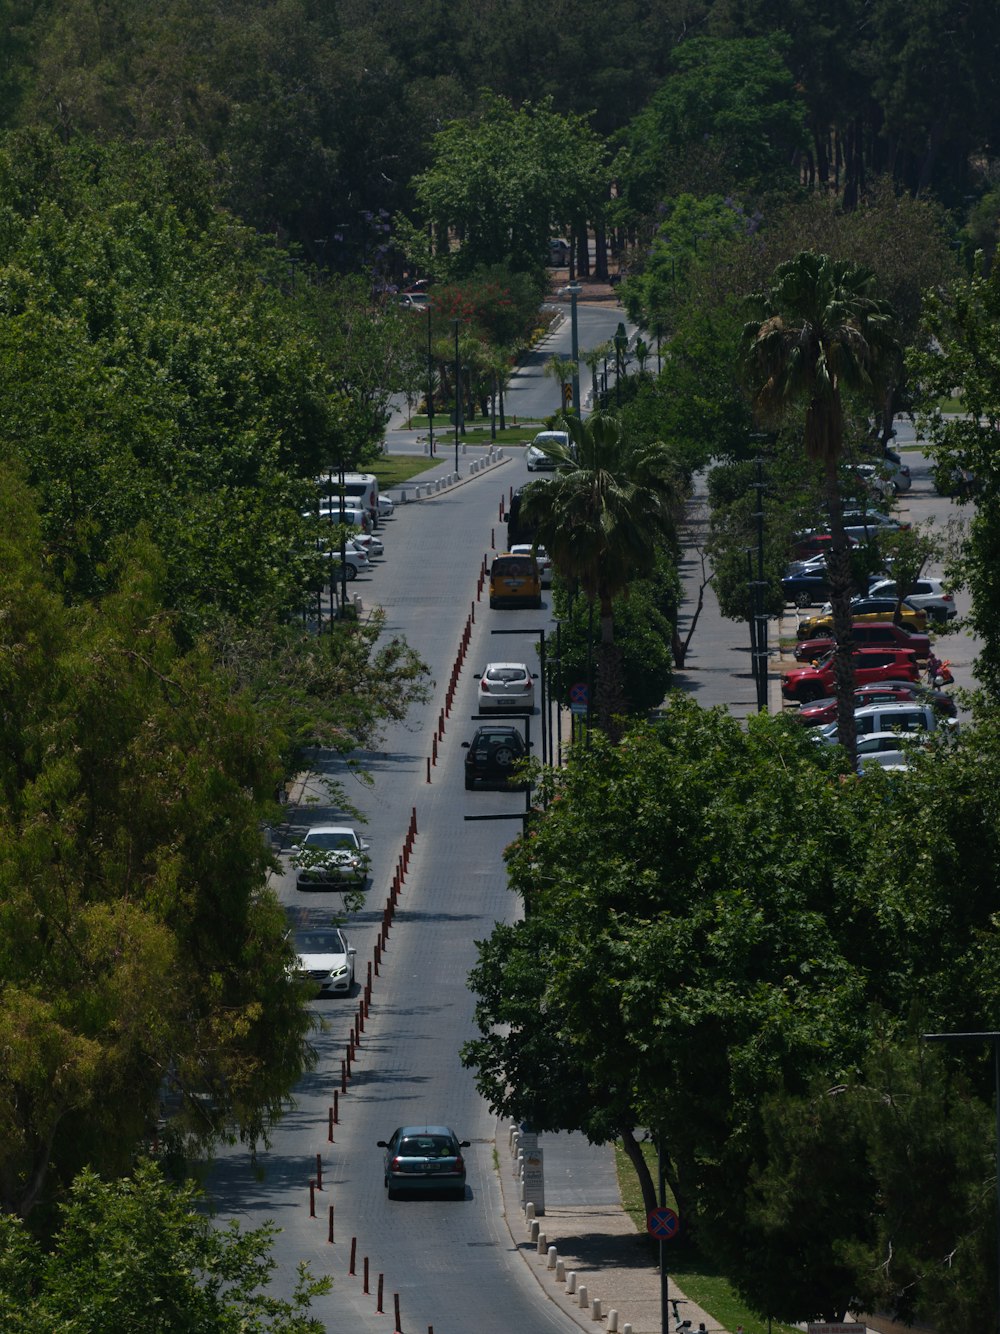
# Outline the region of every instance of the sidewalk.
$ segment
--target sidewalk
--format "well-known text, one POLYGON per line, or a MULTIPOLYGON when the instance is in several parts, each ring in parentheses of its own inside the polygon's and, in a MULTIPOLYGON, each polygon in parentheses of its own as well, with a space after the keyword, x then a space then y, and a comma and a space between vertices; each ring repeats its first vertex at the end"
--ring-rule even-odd
MULTIPOLYGON (((538 1137, 545 1159, 545 1212, 537 1218, 537 1231, 544 1244, 531 1240, 532 1222, 525 1219, 507 1123, 497 1124, 497 1150, 505 1216, 514 1244, 536 1278, 544 1295, 584 1328, 624 1332, 629 1325, 633 1334, 662 1334, 658 1260, 621 1207, 612 1146, 594 1147, 580 1134, 545 1134, 538 1137), (549 1261, 550 1247, 554 1247, 561 1265, 549 1261), (599 1302, 600 1317, 592 1303, 599 1302)), ((704 1311, 688 1300, 667 1275, 669 1296, 681 1302, 680 1315, 696 1331, 700 1320, 712 1334, 729 1334, 704 1311)))

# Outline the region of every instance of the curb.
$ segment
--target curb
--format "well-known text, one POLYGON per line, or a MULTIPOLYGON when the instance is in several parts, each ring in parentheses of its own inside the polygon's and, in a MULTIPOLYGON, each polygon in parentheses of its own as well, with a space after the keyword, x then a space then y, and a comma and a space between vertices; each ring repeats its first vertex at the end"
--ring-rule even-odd
POLYGON ((388 493, 396 506, 430 499, 444 492, 449 492, 472 481, 478 477, 511 461, 505 453, 503 447, 491 447, 489 453, 481 459, 473 459, 468 472, 464 476, 459 472, 452 472, 417 483, 402 484, 388 493))

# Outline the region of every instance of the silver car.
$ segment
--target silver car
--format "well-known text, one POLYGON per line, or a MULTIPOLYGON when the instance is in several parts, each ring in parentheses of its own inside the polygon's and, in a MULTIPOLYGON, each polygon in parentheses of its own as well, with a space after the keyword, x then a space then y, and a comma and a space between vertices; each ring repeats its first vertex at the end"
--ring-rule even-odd
POLYGON ((361 840, 356 831, 348 826, 319 826, 309 830, 301 844, 291 846, 292 863, 296 868, 296 885, 298 889, 319 889, 344 883, 363 884, 367 877, 369 865, 369 844, 361 840))
POLYGON ((350 994, 354 980, 354 963, 356 951, 349 943, 342 931, 334 927, 297 928, 291 935, 297 957, 295 972, 297 976, 317 985, 320 994, 350 994))
POLYGON ((562 431, 545 431, 537 434, 526 450, 525 461, 528 471, 550 470, 554 471, 558 466, 556 460, 545 451, 554 447, 568 452, 570 448, 569 433, 562 431))
POLYGON ((499 662, 488 664, 481 675, 479 689, 479 712, 499 712, 505 710, 516 710, 522 712, 532 712, 534 705, 534 676, 524 663, 499 662))

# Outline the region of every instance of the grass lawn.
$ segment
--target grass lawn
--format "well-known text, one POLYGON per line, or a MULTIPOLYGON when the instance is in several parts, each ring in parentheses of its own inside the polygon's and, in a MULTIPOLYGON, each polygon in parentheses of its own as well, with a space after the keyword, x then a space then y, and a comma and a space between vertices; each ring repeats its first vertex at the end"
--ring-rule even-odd
MULTIPOLYGON (((676 1283, 685 1295, 709 1313, 714 1321, 731 1332, 741 1322, 747 1334, 777 1334, 797 1334, 794 1327, 775 1321, 769 1326, 766 1318, 762 1319, 747 1310, 725 1277, 713 1267, 709 1260, 690 1249, 682 1247, 671 1252, 671 1243, 667 1243, 666 1259, 669 1279, 676 1283)), ((623 1206, 641 1233, 646 1229, 645 1213, 638 1181, 633 1169, 620 1144, 616 1143, 615 1147, 618 1182, 623 1206)), ((655 1148, 651 1143, 643 1143, 642 1148, 655 1182, 657 1176, 655 1148)), ((668 1191, 668 1204, 675 1204, 668 1191)), ((656 1245, 650 1240, 651 1250, 656 1245)), ((681 1307, 681 1319, 685 1315, 681 1307)))
MULTIPOLYGON (((520 421, 508 416, 506 429, 501 431, 498 427, 495 438, 497 444, 513 444, 528 443, 544 425, 541 421, 520 421)), ((476 420, 466 423, 465 433, 460 433, 460 442, 480 444, 488 444, 494 439, 489 421, 476 420)), ((454 444, 454 426, 441 417, 435 417, 435 444, 443 449, 448 441, 454 444)), ((411 428, 426 433, 428 429, 428 420, 426 416, 414 415, 411 421, 411 428)))
POLYGON ((423 472, 437 465, 441 460, 437 457, 432 458, 425 455, 383 455, 375 462, 369 465, 373 474, 377 477, 380 491, 384 491, 391 487, 400 485, 423 472))

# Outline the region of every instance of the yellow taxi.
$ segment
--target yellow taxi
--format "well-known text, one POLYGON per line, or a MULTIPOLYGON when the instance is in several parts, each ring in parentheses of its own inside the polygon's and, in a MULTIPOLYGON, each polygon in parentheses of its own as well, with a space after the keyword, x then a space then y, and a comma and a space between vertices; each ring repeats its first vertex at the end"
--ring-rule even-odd
MULTIPOLYGON (((868 597, 853 599, 851 606, 851 622, 878 622, 895 619, 897 603, 895 598, 868 597)), ((814 638, 833 633, 833 615, 828 603, 819 613, 800 619, 797 629, 797 638, 801 640, 814 638)), ((904 600, 900 612, 900 624, 912 632, 925 633, 927 624, 926 610, 911 605, 904 600)))
POLYGON ((542 606, 541 573, 536 559, 532 555, 507 552, 497 556, 493 561, 490 569, 489 600, 491 608, 526 607, 538 608, 542 606))

